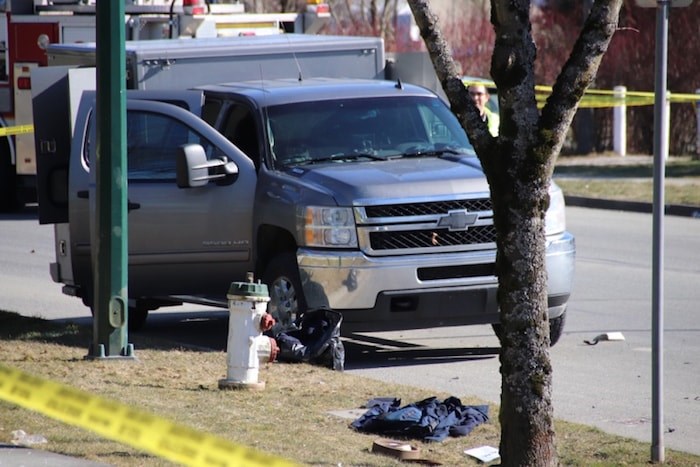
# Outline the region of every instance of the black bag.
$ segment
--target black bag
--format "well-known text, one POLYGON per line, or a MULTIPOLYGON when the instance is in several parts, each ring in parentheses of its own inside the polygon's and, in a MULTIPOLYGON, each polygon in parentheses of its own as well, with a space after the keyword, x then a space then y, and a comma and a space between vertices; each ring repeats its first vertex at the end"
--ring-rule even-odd
POLYGON ((296 321, 294 328, 285 330, 274 336, 279 348, 278 360, 288 362, 305 362, 322 365, 337 371, 344 371, 345 352, 343 344, 340 338, 340 327, 342 320, 342 314, 324 307, 305 311, 296 321))

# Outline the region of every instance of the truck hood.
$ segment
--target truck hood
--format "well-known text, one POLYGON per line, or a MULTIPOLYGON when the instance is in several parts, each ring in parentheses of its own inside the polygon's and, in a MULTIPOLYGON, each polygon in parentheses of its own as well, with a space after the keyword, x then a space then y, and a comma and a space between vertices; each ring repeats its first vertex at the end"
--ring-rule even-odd
POLYGON ((489 192, 489 186, 476 158, 454 160, 433 158, 417 158, 358 163, 332 163, 314 166, 305 166, 297 167, 289 171, 291 175, 296 176, 306 184, 316 185, 333 194, 338 204, 344 206, 370 203, 374 201, 400 198, 404 200, 417 199, 489 192))

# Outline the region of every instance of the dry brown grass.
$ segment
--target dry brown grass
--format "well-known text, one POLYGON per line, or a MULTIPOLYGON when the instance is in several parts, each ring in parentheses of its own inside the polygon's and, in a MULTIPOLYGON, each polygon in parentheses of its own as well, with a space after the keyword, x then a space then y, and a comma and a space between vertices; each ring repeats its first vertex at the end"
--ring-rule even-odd
MULTIPOLYGON (((0 312, 0 361, 9 366, 137 407, 205 432, 307 465, 330 466, 393 466, 400 462, 370 452, 371 443, 378 436, 359 433, 348 427, 351 420, 333 415, 329 411, 358 408, 369 399, 382 396, 400 397, 405 404, 432 396, 443 398, 449 394, 430 393, 416 388, 389 384, 306 364, 268 364, 261 369, 260 379, 267 383, 264 391, 220 391, 217 380, 226 376, 226 356, 224 352, 186 350, 164 342, 135 338, 136 360, 86 360, 87 346, 91 339, 90 330, 72 326, 59 326, 51 322, 22 318, 12 313, 0 312)), ((127 446, 107 440, 85 430, 66 425, 6 402, 0 402, 0 443, 12 441, 11 431, 21 429, 30 434, 41 434, 50 441, 39 448, 119 466, 159 466, 171 463, 127 446)), ((650 445, 603 433, 581 425, 556 422, 558 448, 563 465, 647 465, 650 445)), ((462 453, 464 449, 484 445, 498 446, 500 430, 497 418, 497 407, 490 406, 492 420, 467 436, 430 444, 413 441, 428 457, 439 460, 445 465, 479 465, 462 453)), ((674 466, 700 465, 700 456, 667 451, 667 464, 674 466)), ((466 404, 484 404, 466 395, 456 395, 466 404)))

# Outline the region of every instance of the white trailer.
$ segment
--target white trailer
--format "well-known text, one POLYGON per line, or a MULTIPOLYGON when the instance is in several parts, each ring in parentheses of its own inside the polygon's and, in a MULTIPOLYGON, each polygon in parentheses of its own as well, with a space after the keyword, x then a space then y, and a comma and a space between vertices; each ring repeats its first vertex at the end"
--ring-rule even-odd
MULTIPOLYGON (((51 45, 96 41, 96 0, 67 1, 57 0, 9 0, 0 3, 0 105, 0 211, 13 210, 34 199, 36 191, 36 160, 34 147, 33 120, 31 97, 31 70, 48 65, 47 50, 51 45)), ((310 0, 303 13, 285 13, 257 14, 245 12, 242 2, 222 1, 215 3, 203 0, 126 0, 124 22, 126 39, 136 41, 165 39, 202 38, 277 35, 281 33, 298 33, 315 34, 330 18, 329 6, 321 0, 310 0)))

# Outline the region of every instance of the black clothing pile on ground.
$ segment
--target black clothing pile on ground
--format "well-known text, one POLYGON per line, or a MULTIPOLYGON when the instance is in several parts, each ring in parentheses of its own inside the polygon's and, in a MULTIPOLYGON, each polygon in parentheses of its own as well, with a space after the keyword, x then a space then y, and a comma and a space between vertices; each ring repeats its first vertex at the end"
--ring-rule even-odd
POLYGON ((457 397, 449 397, 443 401, 431 397, 415 403, 400 407, 401 400, 397 398, 377 398, 370 400, 366 405, 368 411, 350 425, 359 431, 394 437, 421 439, 425 441, 441 442, 449 436, 455 437, 466 436, 477 426, 488 421, 488 405, 464 406, 457 397))
POLYGON ((340 327, 342 320, 342 313, 325 308, 320 308, 305 311, 290 328, 273 335, 279 348, 278 360, 282 362, 303 362, 321 365, 339 371, 344 371, 345 350, 340 337, 340 327))

